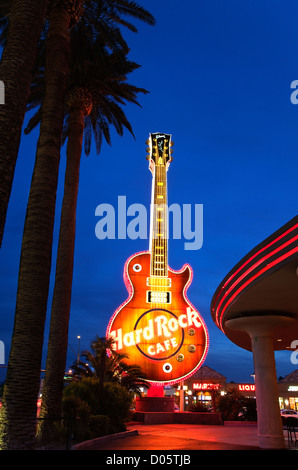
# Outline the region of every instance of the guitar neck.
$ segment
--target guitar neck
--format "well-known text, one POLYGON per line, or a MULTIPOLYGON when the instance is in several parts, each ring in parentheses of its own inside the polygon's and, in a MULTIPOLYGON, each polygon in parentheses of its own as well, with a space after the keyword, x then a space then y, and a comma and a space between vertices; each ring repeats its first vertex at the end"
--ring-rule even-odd
POLYGON ((150 244, 151 259, 150 274, 154 279, 152 285, 160 285, 158 280, 167 278, 168 272, 168 218, 167 195, 167 172, 171 159, 172 148, 171 135, 162 133, 152 133, 146 143, 150 146, 146 149, 149 154, 147 157, 149 161, 149 168, 153 175, 152 186, 151 211, 150 244))
POLYGON ((155 167, 152 184, 152 195, 151 218, 150 243, 151 261, 151 276, 163 277, 167 276, 168 260, 168 227, 167 192, 167 170, 165 162, 161 158, 155 167))

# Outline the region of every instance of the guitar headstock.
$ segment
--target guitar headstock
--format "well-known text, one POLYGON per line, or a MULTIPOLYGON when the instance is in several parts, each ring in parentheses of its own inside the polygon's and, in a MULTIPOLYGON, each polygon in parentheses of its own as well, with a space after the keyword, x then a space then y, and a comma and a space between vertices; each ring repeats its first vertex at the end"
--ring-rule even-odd
POLYGON ((152 172, 155 166, 166 166, 167 170, 172 159, 172 149, 173 143, 171 139, 171 134, 157 133, 150 133, 149 138, 146 142, 148 146, 147 149, 148 154, 146 158, 149 160, 149 167, 152 172))

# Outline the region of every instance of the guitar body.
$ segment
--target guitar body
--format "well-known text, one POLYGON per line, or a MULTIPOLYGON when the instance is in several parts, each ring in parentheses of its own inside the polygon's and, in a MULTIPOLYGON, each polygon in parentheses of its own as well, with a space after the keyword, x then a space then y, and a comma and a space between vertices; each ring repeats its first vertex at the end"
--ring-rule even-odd
POLYGON ((160 281, 158 285, 150 286, 150 252, 142 252, 129 258, 124 269, 124 278, 129 294, 129 298, 113 315, 108 326, 107 335, 115 337, 115 350, 128 355, 129 363, 139 365, 151 383, 173 383, 178 382, 193 374, 200 366, 206 355, 208 345, 206 328, 202 319, 187 299, 186 292, 192 280, 192 272, 190 266, 186 265, 179 271, 174 271, 168 267, 168 279, 160 281), (148 302, 152 299, 148 296, 150 292, 155 293, 154 302, 148 302), (159 302, 159 297, 164 300, 159 302))

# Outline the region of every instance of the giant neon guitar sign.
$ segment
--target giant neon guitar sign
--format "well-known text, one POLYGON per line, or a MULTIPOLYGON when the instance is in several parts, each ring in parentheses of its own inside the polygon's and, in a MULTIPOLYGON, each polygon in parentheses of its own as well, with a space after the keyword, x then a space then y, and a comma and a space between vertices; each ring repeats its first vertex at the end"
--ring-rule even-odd
POLYGON ((149 251, 135 254, 128 259, 124 268, 124 280, 129 293, 128 299, 116 310, 109 323, 107 330, 107 336, 112 336, 115 340, 115 350, 128 355, 130 363, 140 365, 151 383, 159 383, 166 384, 179 382, 191 375, 201 366, 206 356, 208 347, 208 333, 203 320, 200 315, 188 300, 186 294, 188 288, 192 280, 192 269, 187 263, 179 271, 175 271, 168 266, 168 239, 167 226, 168 222, 167 199, 167 173, 171 159, 171 135, 160 133, 151 134, 147 142, 149 146, 148 151, 149 168, 152 174, 152 197, 151 212, 150 245, 149 251))

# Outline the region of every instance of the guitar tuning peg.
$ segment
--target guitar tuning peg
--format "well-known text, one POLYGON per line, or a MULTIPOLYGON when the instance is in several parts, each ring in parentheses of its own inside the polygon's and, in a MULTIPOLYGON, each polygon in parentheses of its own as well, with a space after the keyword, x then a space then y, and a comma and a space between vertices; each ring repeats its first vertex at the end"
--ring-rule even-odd
POLYGON ((146 158, 149 162, 150 158, 150 155, 146 155, 146 158))
POLYGON ((172 142, 171 140, 170 145, 173 146, 174 144, 173 140, 172 142))
POLYGON ((151 150, 150 147, 147 147, 147 148, 146 150, 149 154, 151 150))
POLYGON ((147 146, 148 145, 150 145, 150 140, 148 138, 146 141, 147 146))

